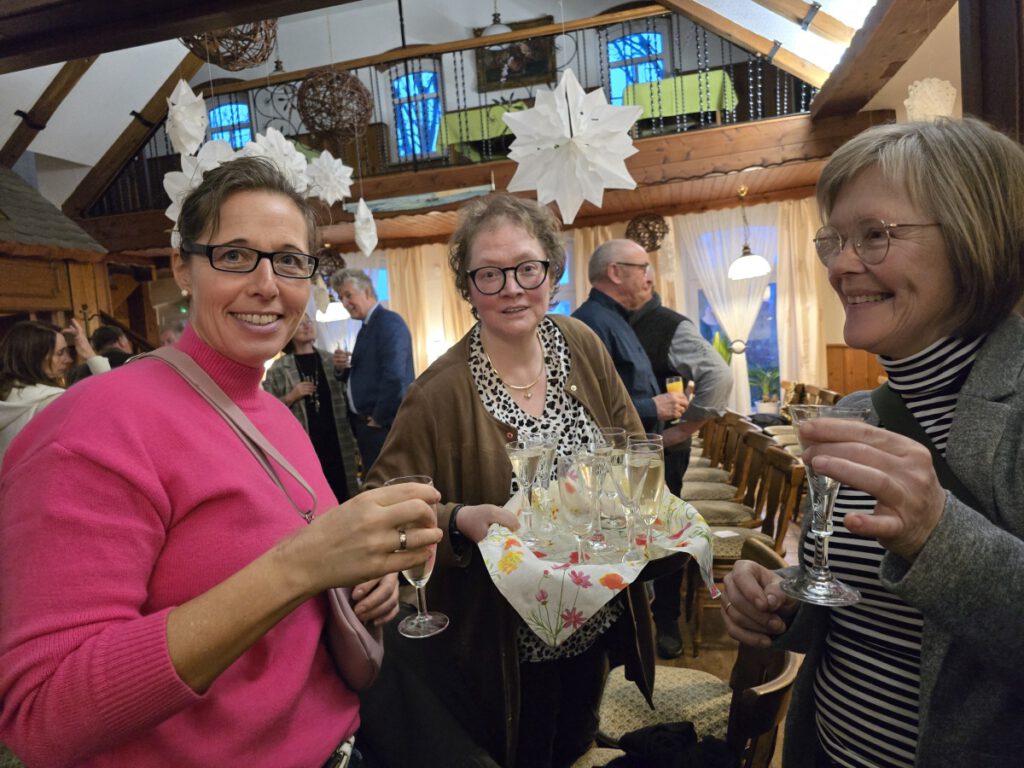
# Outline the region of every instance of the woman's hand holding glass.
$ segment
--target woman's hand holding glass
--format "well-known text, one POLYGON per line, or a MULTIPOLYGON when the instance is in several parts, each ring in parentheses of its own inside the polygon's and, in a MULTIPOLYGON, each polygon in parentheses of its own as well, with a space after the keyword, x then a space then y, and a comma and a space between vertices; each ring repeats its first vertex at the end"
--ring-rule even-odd
POLYGON ((750 560, 739 560, 724 578, 724 588, 721 600, 723 618, 728 635, 740 642, 757 647, 770 647, 773 637, 785 631, 788 622, 800 603, 783 593, 780 585, 783 579, 781 575, 750 560))

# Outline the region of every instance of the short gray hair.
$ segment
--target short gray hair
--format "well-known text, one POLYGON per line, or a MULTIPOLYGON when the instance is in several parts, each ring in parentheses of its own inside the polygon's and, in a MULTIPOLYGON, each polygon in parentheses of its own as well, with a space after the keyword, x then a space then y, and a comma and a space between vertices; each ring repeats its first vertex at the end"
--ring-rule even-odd
POLYGON ((357 289, 365 292, 376 300, 377 296, 371 279, 364 271, 353 268, 345 268, 332 274, 331 279, 331 286, 339 295, 347 281, 354 283, 357 289))
POLYGON ((616 239, 607 241, 596 248, 590 257, 588 265, 588 279, 592 285, 599 283, 607 278, 608 266, 622 258, 624 248, 627 244, 635 246, 635 241, 624 239, 616 239))
POLYGON ((877 167, 888 181, 904 188, 910 201, 940 226, 952 272, 958 307, 948 308, 958 316, 958 333, 969 340, 989 332, 1011 312, 1024 293, 1024 148, 979 119, 968 118, 883 125, 869 128, 840 147, 825 166, 817 183, 817 202, 826 223, 841 190, 866 168, 877 167))

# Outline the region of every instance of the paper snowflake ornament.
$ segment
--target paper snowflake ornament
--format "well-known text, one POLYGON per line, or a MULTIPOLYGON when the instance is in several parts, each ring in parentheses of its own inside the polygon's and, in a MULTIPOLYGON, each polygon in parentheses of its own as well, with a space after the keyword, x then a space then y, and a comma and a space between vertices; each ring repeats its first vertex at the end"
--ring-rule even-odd
POLYGON ((933 121, 941 117, 951 117, 954 112, 957 90, 953 84, 946 80, 935 78, 927 78, 910 83, 908 87, 908 98, 903 102, 907 111, 908 121, 933 121))
POLYGON ((510 148, 509 157, 519 165, 508 187, 509 192, 536 190, 539 203, 557 202, 564 224, 572 224, 584 199, 601 207, 604 189, 635 189, 636 183, 626 168, 624 160, 637 152, 628 131, 643 111, 641 106, 610 106, 601 88, 585 93, 571 69, 566 69, 555 90, 539 89, 532 109, 503 113, 503 120, 516 137, 510 148))
POLYGON ((371 256, 377 245, 378 239, 376 225, 371 211, 363 198, 360 198, 356 211, 354 224, 355 232, 355 241, 361 252, 367 257, 371 256))
MULTIPOLYGON (((231 145, 224 141, 218 140, 204 143, 196 156, 181 154, 181 171, 170 172, 164 175, 163 186, 171 201, 170 205, 164 214, 176 224, 181 211, 181 206, 186 196, 199 185, 206 172, 236 157, 231 145)), ((181 245, 176 227, 172 233, 172 247, 181 245)))
POLYGON ((206 106, 201 93, 197 96, 184 80, 180 80, 168 100, 168 113, 165 126, 168 137, 175 152, 184 155, 193 155, 205 139, 208 122, 206 106))
POLYGON ((306 171, 308 182, 308 195, 319 199, 331 205, 349 196, 351 189, 353 168, 347 166, 339 159, 334 158, 331 153, 325 150, 316 158, 309 162, 306 171))
POLYGON ((265 135, 257 133, 254 140, 246 144, 238 153, 244 157, 263 157, 269 159, 287 179, 292 187, 300 194, 305 193, 308 187, 307 162, 304 156, 296 150, 293 144, 279 131, 270 126, 265 135))

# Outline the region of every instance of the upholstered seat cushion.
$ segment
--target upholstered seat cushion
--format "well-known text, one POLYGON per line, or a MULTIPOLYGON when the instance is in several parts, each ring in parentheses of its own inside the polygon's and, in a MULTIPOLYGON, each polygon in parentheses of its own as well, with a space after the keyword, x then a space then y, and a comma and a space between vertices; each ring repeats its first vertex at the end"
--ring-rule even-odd
POLYGON ((794 445, 799 444, 799 439, 795 432, 789 434, 785 434, 774 436, 775 441, 781 446, 794 445))
POLYGON ((571 768, 599 768, 605 765, 614 759, 626 755, 623 751, 618 749, 602 747, 592 747, 589 751, 575 761, 571 768))
POLYGON ((795 427, 789 423, 784 425, 771 425, 764 428, 764 432, 774 437, 775 436, 795 433, 795 427))
POLYGON ((780 446, 787 452, 797 457, 802 457, 802 447, 797 443, 780 446))
POLYGON ((736 494, 736 487, 722 482, 712 482, 688 481, 684 478, 680 495, 682 499, 691 503, 695 500, 726 500, 733 499, 736 494))
POLYGON ((695 456, 691 455, 689 467, 703 467, 705 468, 710 466, 710 460, 703 456, 695 456))
POLYGON ((724 469, 708 467, 697 467, 689 466, 683 477, 684 482, 716 482, 725 483, 729 481, 730 477, 730 473, 724 469))
POLYGON ((723 559, 732 561, 740 559, 743 544, 748 538, 753 538, 763 542, 770 548, 775 547, 772 538, 756 529, 737 527, 730 527, 712 526, 712 533, 713 553, 715 560, 723 559), (723 537, 716 534, 721 531, 726 531, 738 534, 723 537))
POLYGON ((623 667, 616 667, 610 674, 600 707, 599 741, 615 745, 623 735, 640 728, 670 722, 688 721, 693 723, 698 739, 708 735, 725 740, 731 699, 731 690, 727 683, 708 673, 697 670, 660 665, 656 668, 653 700, 656 708, 650 709, 635 684, 625 679, 623 667))
POLYGON ((690 502, 698 511, 710 526, 722 526, 739 525, 751 522, 754 518, 754 510, 750 507, 739 502, 720 500, 702 500, 698 499, 690 502))

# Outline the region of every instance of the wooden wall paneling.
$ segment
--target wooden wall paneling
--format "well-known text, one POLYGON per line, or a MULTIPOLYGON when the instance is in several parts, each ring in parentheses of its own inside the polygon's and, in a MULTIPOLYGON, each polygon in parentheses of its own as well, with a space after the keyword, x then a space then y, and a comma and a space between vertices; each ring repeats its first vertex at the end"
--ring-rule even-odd
POLYGON ((845 395, 855 391, 873 389, 879 385, 878 377, 886 375, 875 355, 864 350, 853 349, 843 345, 827 345, 827 371, 828 379, 827 388, 845 395))
POLYGON ((72 307, 67 264, 63 262, 4 257, 0 255, 0 272, 4 277, 0 291, 0 312, 61 311, 72 307))
POLYGON ((101 311, 112 314, 111 298, 106 264, 70 263, 68 269, 70 285, 71 304, 76 317, 90 335, 100 323, 90 319, 88 323, 83 321, 83 313, 87 313, 87 318, 91 318, 101 311))

